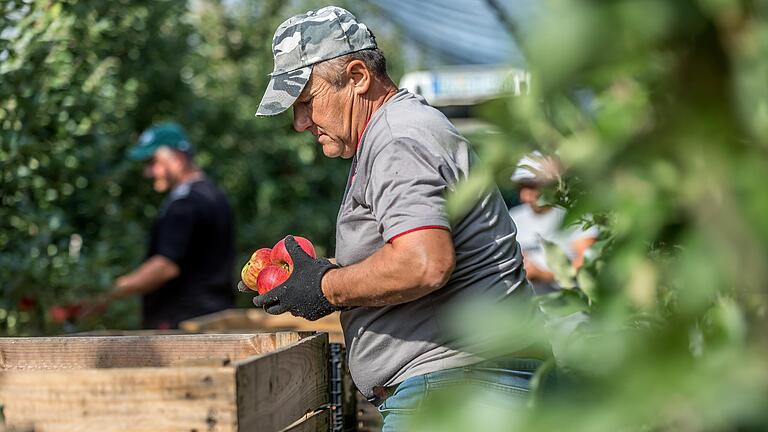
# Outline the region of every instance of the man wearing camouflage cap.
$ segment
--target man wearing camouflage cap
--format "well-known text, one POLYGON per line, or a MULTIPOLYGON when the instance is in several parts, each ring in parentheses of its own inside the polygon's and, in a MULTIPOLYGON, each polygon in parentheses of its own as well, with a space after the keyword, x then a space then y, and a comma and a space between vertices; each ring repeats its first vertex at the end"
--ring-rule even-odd
POLYGON ((284 284, 254 299, 254 304, 274 314, 287 312, 313 320, 340 309, 351 373, 358 389, 380 408, 385 420, 384 430, 396 430, 426 395, 426 383, 482 382, 504 390, 505 394, 526 394, 530 377, 541 362, 522 353, 492 363, 443 330, 456 317, 455 309, 469 299, 486 298, 526 302, 531 298, 512 221, 496 186, 458 220, 448 220, 445 207, 446 194, 469 175, 475 157, 467 142, 440 112, 428 106, 422 98, 397 87, 387 74, 385 60, 371 32, 349 12, 337 7, 327 7, 292 17, 278 27, 273 40, 274 70, 256 116, 272 116, 292 108, 294 129, 313 133, 326 156, 353 159, 337 222, 335 262, 308 257, 290 236, 285 240, 294 262, 294 272, 284 284))

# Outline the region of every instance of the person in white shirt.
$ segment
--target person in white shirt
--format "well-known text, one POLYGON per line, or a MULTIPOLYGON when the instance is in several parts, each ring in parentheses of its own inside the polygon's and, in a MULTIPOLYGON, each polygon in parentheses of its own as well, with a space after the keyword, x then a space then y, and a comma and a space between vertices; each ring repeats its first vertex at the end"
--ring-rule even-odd
POLYGON ((559 289, 555 276, 547 263, 547 258, 544 246, 546 242, 550 242, 560 248, 576 270, 583 266, 585 253, 596 240, 598 235, 597 227, 584 229, 580 226, 563 227, 563 221, 567 210, 557 206, 544 206, 539 201, 542 189, 556 180, 560 174, 561 168, 556 158, 545 156, 538 152, 533 152, 520 160, 511 180, 518 185, 521 204, 510 209, 509 213, 518 229, 517 239, 520 244, 524 258, 524 267, 528 278, 537 294, 544 294, 559 289))

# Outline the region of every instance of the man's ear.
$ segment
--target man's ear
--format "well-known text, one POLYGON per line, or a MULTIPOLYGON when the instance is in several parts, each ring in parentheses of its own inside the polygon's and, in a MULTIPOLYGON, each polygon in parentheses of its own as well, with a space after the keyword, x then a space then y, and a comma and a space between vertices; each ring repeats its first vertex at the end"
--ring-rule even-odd
POLYGON ((368 92, 371 84, 371 74, 364 62, 357 60, 353 60, 346 66, 345 70, 353 86, 353 90, 356 95, 362 95, 368 92))

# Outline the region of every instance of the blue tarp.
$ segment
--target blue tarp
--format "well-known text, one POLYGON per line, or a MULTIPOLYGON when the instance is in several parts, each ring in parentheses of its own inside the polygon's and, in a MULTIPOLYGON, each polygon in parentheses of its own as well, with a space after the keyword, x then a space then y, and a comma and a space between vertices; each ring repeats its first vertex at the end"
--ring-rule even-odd
POLYGON ((512 34, 499 16, 499 9, 519 32, 525 32, 526 25, 535 12, 535 2, 531 0, 496 0, 491 2, 487 0, 368 0, 376 6, 404 32, 408 38, 430 50, 448 64, 496 64, 503 63, 524 68, 525 62, 512 34), (492 4, 498 5, 498 11, 492 4))

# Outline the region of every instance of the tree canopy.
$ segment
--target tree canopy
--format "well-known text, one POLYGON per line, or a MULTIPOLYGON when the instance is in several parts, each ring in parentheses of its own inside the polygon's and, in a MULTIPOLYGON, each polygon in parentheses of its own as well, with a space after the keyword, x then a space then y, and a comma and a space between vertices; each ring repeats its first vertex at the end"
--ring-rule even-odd
MULTIPOLYGON (((162 198, 151 190, 150 183, 142 177, 142 164, 126 161, 125 150, 136 142, 139 133, 154 122, 173 119, 185 127, 196 150, 197 163, 226 191, 236 211, 238 247, 242 262, 257 247, 270 246, 287 233, 312 238, 322 254, 332 253, 335 218, 348 169, 348 162, 326 159, 308 135, 293 132, 289 115, 257 120, 254 115, 272 68, 271 39, 275 28, 288 16, 315 7, 317 2, 238 2, 116 1, 112 2, 11 0, 2 3, 0 17, 0 246, 0 333, 19 334, 62 331, 45 313, 52 305, 70 304, 108 288, 116 276, 128 271, 143 260, 146 232, 162 198)), ((99 325, 124 328, 138 325, 135 303, 120 302, 99 325)), ((395 76, 399 67, 398 52, 387 53, 395 76)), ((396 44, 379 35, 379 40, 385 51, 396 44)))

